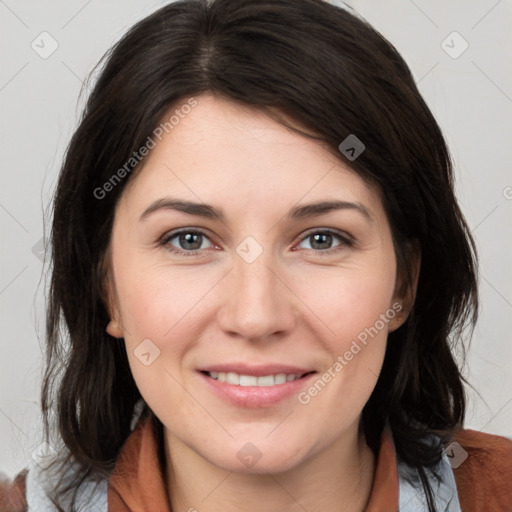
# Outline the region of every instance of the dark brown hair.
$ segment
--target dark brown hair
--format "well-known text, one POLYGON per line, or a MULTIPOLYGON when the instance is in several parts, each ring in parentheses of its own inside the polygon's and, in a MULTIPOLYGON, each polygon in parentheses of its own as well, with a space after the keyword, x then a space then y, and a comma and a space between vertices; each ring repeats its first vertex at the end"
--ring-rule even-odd
POLYGON ((135 25, 105 56, 103 69, 88 99, 81 121, 69 144, 56 189, 52 230, 53 263, 47 318, 47 357, 42 399, 46 433, 50 434, 49 412, 55 411, 59 433, 69 455, 81 467, 80 478, 96 473, 109 473, 130 430, 131 413, 140 395, 131 374, 123 343, 116 342, 104 331, 109 319, 103 292, 104 268, 116 204, 131 176, 126 176, 100 200, 95 193, 145 142, 170 107, 207 91, 265 110, 271 115, 280 112, 305 128, 364 179, 378 187, 391 226, 400 274, 408 277, 410 244, 414 239, 421 249, 421 268, 415 303, 404 326, 389 335, 384 365, 373 393, 364 408, 361 426, 370 447, 376 452, 383 425, 390 420, 398 456, 418 470, 432 511, 434 506, 424 471, 440 460, 442 445, 427 446, 422 440, 433 432, 445 443, 455 428, 462 426, 465 410, 463 381, 452 352, 461 343, 465 328, 475 325, 477 309, 476 255, 472 238, 455 198, 450 156, 439 127, 418 90, 408 67, 392 45, 365 21, 344 9, 319 0, 184 0, 169 4, 135 25), (367 147, 355 161, 348 161, 337 147, 349 134, 355 134, 367 147))

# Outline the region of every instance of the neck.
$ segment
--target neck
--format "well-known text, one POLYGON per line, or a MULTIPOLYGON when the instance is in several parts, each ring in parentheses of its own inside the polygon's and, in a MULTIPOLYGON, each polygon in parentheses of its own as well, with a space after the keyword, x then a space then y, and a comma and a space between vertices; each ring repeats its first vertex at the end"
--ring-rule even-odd
POLYGON ((233 472, 216 466, 165 430, 166 476, 169 499, 173 512, 236 512, 242 509, 247 512, 281 512, 285 510, 292 512, 341 512, 363 512, 371 492, 375 468, 375 456, 364 440, 358 437, 357 427, 354 432, 346 433, 326 449, 316 454, 289 470, 277 473, 262 472, 249 474, 233 472))

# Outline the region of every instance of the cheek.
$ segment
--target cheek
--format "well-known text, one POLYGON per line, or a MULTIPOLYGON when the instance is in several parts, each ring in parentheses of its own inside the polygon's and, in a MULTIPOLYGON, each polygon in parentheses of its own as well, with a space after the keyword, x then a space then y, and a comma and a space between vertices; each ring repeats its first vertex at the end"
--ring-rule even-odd
POLYGON ((187 322, 188 317, 197 307, 201 308, 202 299, 214 285, 218 276, 210 270, 196 267, 173 267, 161 263, 153 264, 146 258, 142 257, 124 258, 120 257, 118 261, 119 265, 115 274, 121 314, 125 329, 130 333, 159 340, 171 336, 176 327, 183 321, 187 322))
MULTIPOLYGON (((189 397, 180 383, 184 383, 188 352, 200 337, 201 316, 204 311, 201 299, 212 285, 214 281, 206 278, 202 284, 197 283, 191 286, 191 273, 186 274, 163 269, 147 268, 142 271, 132 271, 123 276, 119 275, 119 293, 123 323, 125 330, 125 344, 132 375, 141 394, 152 410, 160 412, 169 410, 169 403, 192 418, 195 413, 189 397)), ((172 424, 172 420, 167 418, 167 424, 172 424)))
POLYGON ((358 414, 368 399, 378 379, 385 353, 389 325, 400 307, 397 303, 393 304, 393 295, 395 282, 394 272, 390 272, 389 267, 370 268, 364 269, 334 269, 329 273, 319 273, 304 280, 299 291, 308 307, 314 314, 309 315, 310 325, 314 325, 318 340, 323 344, 323 348, 330 356, 319 378, 298 400, 303 404, 315 403, 323 409, 332 411, 333 417, 342 422, 348 417, 358 414), (314 287, 306 284, 315 283, 314 287))
MULTIPOLYGON (((319 328, 326 332, 327 338, 335 349, 338 345, 341 350, 347 341, 357 337, 362 332, 376 323, 392 306, 395 283, 395 273, 391 265, 369 266, 354 268, 331 268, 325 271, 314 270, 304 276, 296 287, 297 293, 311 312, 315 314, 319 328)), ((390 312, 394 317, 394 309, 390 312)))
POLYGON ((151 267, 141 264, 134 263, 129 266, 120 265, 116 276, 121 316, 125 333, 126 348, 134 377, 139 386, 139 380, 152 385, 162 378, 161 372, 152 371, 162 366, 165 359, 165 369, 179 378, 180 366, 187 361, 187 353, 200 338, 202 321, 204 322, 209 309, 208 294, 218 280, 218 276, 214 273, 197 269, 185 268, 151 267), (142 349, 144 354, 150 353, 149 359, 155 362, 151 364, 152 372, 148 370, 140 359, 142 349))

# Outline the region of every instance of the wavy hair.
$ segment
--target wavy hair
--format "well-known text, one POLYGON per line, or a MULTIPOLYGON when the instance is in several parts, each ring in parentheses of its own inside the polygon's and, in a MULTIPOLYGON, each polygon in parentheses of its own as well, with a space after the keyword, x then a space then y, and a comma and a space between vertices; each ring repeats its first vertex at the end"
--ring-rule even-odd
MULTIPOLYGON (((42 404, 47 440, 53 430, 50 416, 54 413, 57 433, 66 448, 66 461, 73 460, 81 469, 67 490, 94 474, 108 474, 130 432, 130 422, 135 405, 141 397, 130 371, 124 346, 105 333, 109 318, 104 290, 105 270, 116 204, 131 176, 122 179, 102 200, 95 194, 147 139, 171 107, 208 91, 259 108, 286 125, 286 117, 309 132, 291 128, 326 145, 338 159, 379 190, 392 231, 399 272, 410 286, 410 249, 412 241, 421 248, 421 266, 415 303, 404 325, 389 335, 383 367, 373 393, 363 409, 361 428, 369 445, 376 453, 384 424, 389 420, 398 456, 418 471, 431 512, 435 508, 425 472, 441 458, 442 445, 463 422, 465 411, 464 381, 453 354, 462 343, 467 327, 474 328, 478 307, 475 245, 455 197, 451 159, 442 132, 418 90, 410 70, 395 48, 378 32, 356 14, 322 0, 181 0, 167 5, 133 26, 101 60, 101 71, 65 155, 54 198, 51 240, 53 254, 47 312, 47 353, 42 392, 42 404), (367 148, 356 160, 348 162, 337 147, 349 134, 356 134, 367 148), (422 441, 434 432, 441 442, 432 446, 422 441)), ((66 491, 63 485, 56 494, 56 501, 66 491)))

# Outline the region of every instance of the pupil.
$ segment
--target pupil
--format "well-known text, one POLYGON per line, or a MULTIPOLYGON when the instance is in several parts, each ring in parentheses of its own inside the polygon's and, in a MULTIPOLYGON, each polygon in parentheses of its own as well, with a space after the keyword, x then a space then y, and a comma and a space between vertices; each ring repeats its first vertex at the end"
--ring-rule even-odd
POLYGON ((202 235, 198 233, 187 233, 183 234, 180 234, 179 240, 181 245, 184 249, 188 249, 192 250, 199 249, 201 245, 201 239, 202 235))
POLYGON ((326 249, 330 248, 330 245, 332 241, 332 235, 331 235, 327 233, 317 233, 319 234, 312 235, 313 243, 311 244, 314 249, 326 249))

